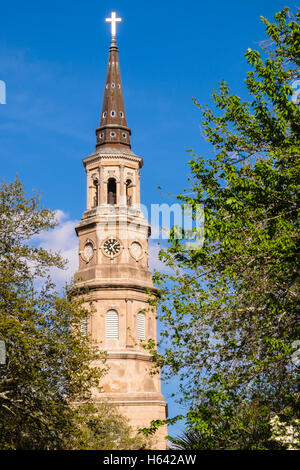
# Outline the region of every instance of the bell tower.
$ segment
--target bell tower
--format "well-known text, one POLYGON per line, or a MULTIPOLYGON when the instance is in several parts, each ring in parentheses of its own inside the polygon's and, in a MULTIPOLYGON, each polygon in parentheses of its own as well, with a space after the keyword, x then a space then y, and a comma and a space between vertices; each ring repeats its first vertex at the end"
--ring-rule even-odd
MULTIPOLYGON (((156 340, 156 312, 148 304, 149 295, 156 295, 148 265, 148 238, 150 234, 150 227, 140 210, 140 172, 144 161, 131 150, 130 139, 131 132, 126 121, 115 27, 120 20, 113 11, 111 18, 107 19, 112 25, 112 35, 100 122, 99 126, 96 130, 96 147, 94 152, 83 160, 86 176, 87 206, 76 229, 79 240, 79 268, 75 275, 75 283, 77 287, 88 287, 89 295, 94 307, 87 329, 92 338, 101 342, 101 348, 107 351, 107 363, 109 371, 102 381, 104 393, 94 392, 94 401, 100 403, 107 399, 117 405, 122 413, 129 418, 132 426, 136 429, 150 425, 152 419, 165 419, 167 406, 161 393, 160 374, 150 375, 151 365, 151 355, 142 347, 141 342, 150 339, 156 340)), ((157 433, 155 448, 166 449, 166 428, 162 427, 157 433)))

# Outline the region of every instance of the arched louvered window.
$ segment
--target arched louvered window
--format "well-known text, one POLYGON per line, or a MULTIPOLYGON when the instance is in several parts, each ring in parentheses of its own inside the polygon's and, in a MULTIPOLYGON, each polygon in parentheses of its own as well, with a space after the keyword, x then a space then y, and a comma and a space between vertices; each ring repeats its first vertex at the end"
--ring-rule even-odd
POLYGON ((119 337, 119 317, 118 313, 114 310, 108 310, 106 314, 106 338, 109 339, 118 339, 119 337))
POLYGON ((137 315, 137 335, 139 340, 145 340, 145 315, 143 312, 139 312, 137 315))

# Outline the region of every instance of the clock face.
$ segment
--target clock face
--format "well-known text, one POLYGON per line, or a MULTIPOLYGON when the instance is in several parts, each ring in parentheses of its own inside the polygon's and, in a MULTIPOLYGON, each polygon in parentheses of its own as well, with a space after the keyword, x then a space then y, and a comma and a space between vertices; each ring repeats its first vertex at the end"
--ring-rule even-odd
POLYGON ((111 257, 115 256, 118 254, 119 254, 121 247, 120 243, 117 239, 113 238, 109 238, 111 239, 106 240, 103 246, 103 247, 105 254, 111 257))

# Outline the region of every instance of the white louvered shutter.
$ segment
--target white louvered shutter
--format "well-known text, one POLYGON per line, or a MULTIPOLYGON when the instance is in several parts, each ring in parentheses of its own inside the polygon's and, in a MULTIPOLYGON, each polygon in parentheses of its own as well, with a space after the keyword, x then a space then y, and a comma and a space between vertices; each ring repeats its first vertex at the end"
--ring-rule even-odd
POLYGON ((139 312, 137 315, 137 331, 138 339, 140 340, 144 340, 145 338, 145 315, 143 312, 139 312))
POLYGON ((106 338, 111 339, 118 339, 119 337, 119 318, 118 313, 114 310, 109 310, 106 314, 106 338))
POLYGON ((87 318, 82 320, 81 319, 80 329, 81 333, 83 336, 87 336, 88 334, 87 322, 87 318))

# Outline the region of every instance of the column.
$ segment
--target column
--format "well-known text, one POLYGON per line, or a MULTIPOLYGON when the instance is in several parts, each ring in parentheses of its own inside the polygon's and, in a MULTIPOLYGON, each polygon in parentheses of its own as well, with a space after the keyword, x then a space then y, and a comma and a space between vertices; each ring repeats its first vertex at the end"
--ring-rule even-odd
POLYGON ((91 176, 91 171, 88 171, 87 174, 87 210, 90 210, 92 207, 93 188, 93 182, 91 176))
POLYGON ((136 181, 136 203, 139 208, 140 205, 140 172, 141 171, 137 170, 136 181))
POLYGON ((104 191, 103 174, 103 166, 101 165, 99 165, 99 200, 99 204, 100 206, 104 204, 104 191))
POLYGON ((122 163, 120 166, 120 199, 119 206, 123 206, 127 204, 126 197, 125 189, 124 172, 124 166, 122 163))
POLYGON ((133 348, 133 340, 134 334, 132 316, 132 305, 133 301, 128 299, 125 299, 126 307, 126 348, 133 348))
POLYGON ((138 205, 138 201, 137 180, 137 170, 135 170, 132 184, 133 188, 132 189, 132 203, 133 207, 136 207, 138 205))
POLYGON ((108 204, 108 196, 107 198, 108 185, 107 181, 105 182, 104 183, 104 204, 108 204))
POLYGON ((86 209, 88 210, 90 208, 89 205, 89 174, 87 170, 86 171, 86 209))

